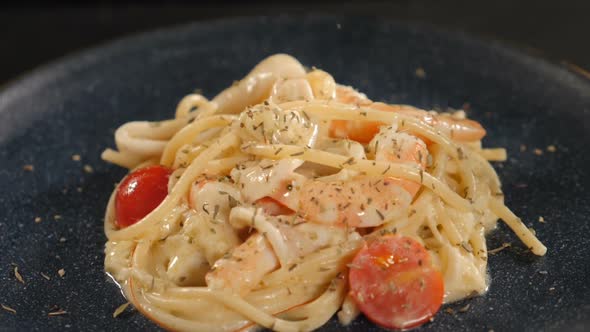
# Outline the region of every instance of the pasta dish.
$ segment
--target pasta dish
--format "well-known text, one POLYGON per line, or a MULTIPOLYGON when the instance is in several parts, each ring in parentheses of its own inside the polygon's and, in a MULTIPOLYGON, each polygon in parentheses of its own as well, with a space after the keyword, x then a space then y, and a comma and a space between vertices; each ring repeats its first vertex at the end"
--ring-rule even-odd
POLYGON ((279 331, 316 330, 336 315, 342 324, 348 324, 360 314, 384 328, 409 329, 431 321, 442 304, 485 293, 488 287, 486 234, 502 219, 535 255, 544 255, 547 249, 505 204, 500 182, 490 162, 506 160, 504 148, 484 149, 480 143, 486 132, 480 124, 467 118, 464 111, 439 113, 408 106, 375 102, 351 87, 338 84, 330 74, 317 68, 307 69, 291 56, 280 54, 263 60, 245 77, 210 100, 199 94, 188 94, 178 104, 174 118, 158 122, 136 121, 123 124, 115 133, 116 150, 106 149, 101 158, 131 171, 112 192, 105 214, 105 270, 120 284, 127 298, 139 311, 166 329, 189 331, 247 331, 262 327, 279 331))

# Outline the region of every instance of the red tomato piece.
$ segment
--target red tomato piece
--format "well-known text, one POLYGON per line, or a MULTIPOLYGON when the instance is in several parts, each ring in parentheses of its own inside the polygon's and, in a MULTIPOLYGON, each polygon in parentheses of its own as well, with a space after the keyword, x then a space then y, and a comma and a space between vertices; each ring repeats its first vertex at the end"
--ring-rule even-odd
POLYGON ((263 209, 265 213, 272 216, 283 215, 289 215, 295 212, 279 201, 271 197, 266 196, 255 201, 255 205, 263 209))
POLYGON ((118 188, 115 200, 116 220, 116 224, 120 229, 131 225, 142 219, 159 205, 168 194, 168 180, 172 170, 162 166, 157 165, 139 169, 126 176, 118 188))
POLYGON ((386 328, 405 329, 416 327, 430 320, 436 313, 442 304, 444 292, 444 285, 441 273, 433 267, 428 252, 420 243, 408 237, 388 235, 370 242, 359 251, 351 264, 349 273, 351 294, 360 309, 368 319, 386 328))

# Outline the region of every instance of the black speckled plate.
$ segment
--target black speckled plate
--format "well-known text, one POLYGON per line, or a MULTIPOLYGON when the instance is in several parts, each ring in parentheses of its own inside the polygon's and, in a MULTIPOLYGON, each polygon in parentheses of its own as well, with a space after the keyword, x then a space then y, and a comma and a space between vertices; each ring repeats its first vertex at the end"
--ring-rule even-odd
MULTIPOLYGON (((242 76, 263 57, 278 52, 291 53, 307 65, 321 67, 334 75, 338 82, 354 85, 375 99, 427 107, 458 108, 469 102, 469 115, 482 122, 489 132, 484 145, 507 147, 509 161, 495 165, 503 181, 508 203, 549 247, 546 257, 532 257, 503 224, 489 238, 490 249, 511 241, 514 246, 490 257, 491 288, 487 295, 450 305, 457 313, 440 312, 433 321, 418 330, 499 331, 582 329, 590 324, 590 222, 589 170, 590 120, 590 82, 558 66, 519 53, 494 42, 480 42, 461 34, 441 32, 423 27, 359 18, 302 18, 282 17, 241 19, 194 24, 129 38, 73 56, 38 70, 2 90, 0 98, 0 302, 17 310, 16 315, 0 309, 0 330, 157 330, 156 326, 133 310, 114 320, 112 313, 124 301, 118 289, 103 273, 103 211, 114 183, 124 175, 124 170, 100 161, 100 150, 113 145, 113 131, 124 122, 135 119, 159 119, 171 117, 179 98, 199 87, 210 97, 242 76), (63 309, 66 315, 49 317, 47 312, 63 309), (24 285, 14 278, 15 265, 23 277, 24 285), (545 150, 550 145, 557 147, 555 153, 545 150), (33 172, 22 168, 27 164, 33 165, 33 172), (72 160, 73 154, 81 155, 81 161, 72 160), (467 312, 457 311, 469 303, 467 312)), ((343 329, 333 319, 324 330, 379 330, 362 318, 343 329)))

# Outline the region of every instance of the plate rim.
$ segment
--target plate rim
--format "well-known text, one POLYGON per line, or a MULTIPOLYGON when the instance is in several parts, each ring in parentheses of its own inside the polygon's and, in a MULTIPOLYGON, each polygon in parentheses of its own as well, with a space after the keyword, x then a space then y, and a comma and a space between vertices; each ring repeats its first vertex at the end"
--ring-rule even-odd
POLYGON ((144 43, 159 39, 165 40, 176 34, 197 29, 215 28, 217 25, 240 24, 266 20, 273 24, 279 24, 282 19, 304 19, 320 21, 357 18, 375 20, 380 24, 387 24, 408 29, 418 30, 424 33, 436 35, 443 35, 449 38, 458 39, 468 44, 498 52, 514 61, 519 62, 524 66, 542 68, 544 73, 554 76, 562 75, 571 82, 570 87, 575 90, 590 97, 590 79, 575 69, 576 64, 563 61, 558 62, 543 54, 533 53, 531 49, 502 40, 488 36, 471 33, 463 30, 446 27, 426 22, 409 21, 383 17, 377 17, 365 15, 331 15, 312 13, 310 14, 301 14, 270 16, 266 15, 250 16, 225 17, 167 25, 119 36, 115 38, 103 41, 89 47, 71 52, 37 65, 19 74, 0 85, 0 113, 10 101, 40 86, 53 80, 57 80, 71 72, 90 66, 93 62, 138 48, 144 43))

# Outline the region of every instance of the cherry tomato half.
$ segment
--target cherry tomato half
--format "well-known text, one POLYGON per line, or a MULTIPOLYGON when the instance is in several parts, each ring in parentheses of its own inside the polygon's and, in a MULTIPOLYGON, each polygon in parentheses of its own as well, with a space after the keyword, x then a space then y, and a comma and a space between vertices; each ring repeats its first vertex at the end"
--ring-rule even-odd
POLYGON ((361 310, 368 319, 386 328, 401 329, 407 329, 421 325, 434 316, 439 309, 443 301, 444 289, 442 274, 432 266, 428 252, 420 243, 408 237, 387 235, 372 241, 358 252, 350 266, 350 281, 351 295, 361 310))
POLYGON ((135 170, 134 172, 126 176, 118 188, 115 201, 116 219, 116 224, 120 229, 131 225, 142 219, 159 205, 168 194, 167 186, 169 177, 172 172, 168 167, 159 166, 151 166, 135 170))

